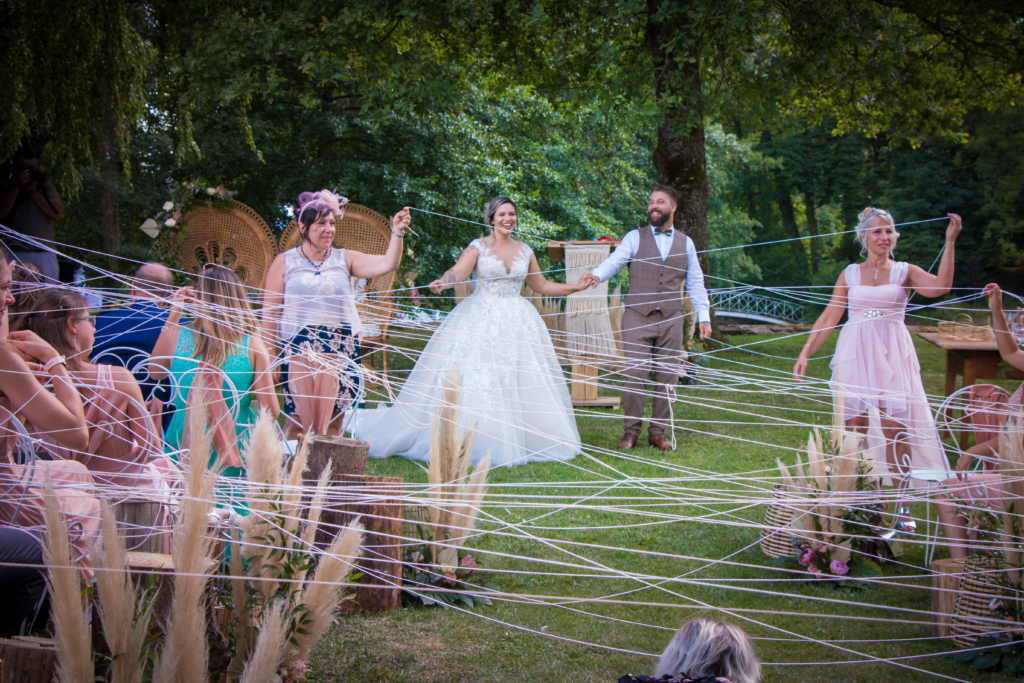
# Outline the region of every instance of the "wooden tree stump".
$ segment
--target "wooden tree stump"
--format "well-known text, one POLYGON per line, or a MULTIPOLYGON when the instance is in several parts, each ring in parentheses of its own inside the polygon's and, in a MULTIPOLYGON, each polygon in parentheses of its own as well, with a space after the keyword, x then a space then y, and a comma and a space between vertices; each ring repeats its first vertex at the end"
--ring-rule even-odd
POLYGON ((146 553, 161 553, 165 551, 163 542, 168 533, 164 526, 161 504, 150 500, 123 499, 125 500, 111 501, 119 531, 124 535, 126 550, 146 553))
POLYGON ((960 577, 964 570, 964 560, 949 558, 933 562, 931 568, 933 572, 932 579, 931 605, 932 617, 932 636, 946 638, 950 637, 950 620, 954 610, 956 595, 959 589, 960 577))
POLYGON ((363 574, 355 593, 355 600, 345 600, 341 607, 343 613, 356 613, 360 611, 377 612, 397 610, 401 608, 401 588, 402 576, 401 563, 403 508, 401 497, 403 486, 402 478, 357 475, 342 475, 339 488, 334 490, 335 496, 340 499, 334 508, 338 515, 339 528, 346 526, 358 515, 365 529, 360 559, 355 563, 354 570, 363 574))
POLYGON ((0 639, 0 683, 49 683, 53 680, 56 657, 54 640, 37 638, 15 638, 13 639, 0 639))
MULTIPOLYGON (((336 482, 341 474, 360 475, 365 474, 368 458, 369 444, 364 441, 336 436, 323 436, 315 435, 310 438, 307 454, 307 466, 312 483, 314 486, 328 461, 332 464, 332 477, 336 482)), ((300 435, 297 447, 301 447, 304 437, 300 435)))

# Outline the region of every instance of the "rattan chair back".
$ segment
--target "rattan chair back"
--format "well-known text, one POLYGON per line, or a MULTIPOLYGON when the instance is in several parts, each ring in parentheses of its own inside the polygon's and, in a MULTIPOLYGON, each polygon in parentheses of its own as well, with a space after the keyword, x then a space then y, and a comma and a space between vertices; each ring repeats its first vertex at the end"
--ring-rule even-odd
MULTIPOLYGON (((349 203, 345 205, 342 219, 337 222, 335 235, 332 243, 335 248, 350 249, 368 254, 383 255, 387 250, 391 237, 389 222, 384 216, 364 206, 349 203)), ((382 334, 363 338, 367 341, 384 338, 394 304, 392 288, 397 273, 393 271, 368 281, 356 303, 362 325, 380 328, 382 334)), ((302 240, 297 224, 293 219, 282 234, 279 246, 280 253, 299 246, 302 240)))
POLYGON ((252 208, 233 200, 228 200, 232 207, 230 211, 207 206, 197 207, 183 219, 185 223, 179 248, 179 258, 184 270, 196 273, 207 263, 222 265, 234 271, 248 288, 262 289, 269 268, 277 252, 277 244, 269 227, 252 208))

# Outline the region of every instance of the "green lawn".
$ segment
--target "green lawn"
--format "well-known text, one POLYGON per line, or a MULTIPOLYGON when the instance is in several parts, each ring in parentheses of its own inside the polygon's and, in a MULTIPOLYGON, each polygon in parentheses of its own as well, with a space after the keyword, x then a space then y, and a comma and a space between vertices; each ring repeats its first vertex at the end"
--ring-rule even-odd
MULTIPOLYGON (((807 426, 766 425, 766 416, 827 425, 831 419, 822 407, 780 388, 754 393, 735 387, 680 386, 676 419, 701 433, 679 433, 679 451, 663 454, 645 445, 624 458, 610 452, 561 464, 531 464, 494 471, 484 520, 476 528, 489 533, 471 541, 507 598, 467 612, 419 608, 384 614, 341 617, 316 651, 312 667, 317 681, 613 681, 625 672, 652 674, 656 659, 636 653, 660 654, 675 628, 690 615, 702 613, 739 623, 752 635, 768 681, 875 681, 891 675, 905 681, 952 679, 986 681, 1003 677, 977 674, 937 654, 951 650, 951 642, 931 640, 928 616, 912 612, 931 609, 922 546, 909 544, 899 563, 885 566, 886 585, 856 592, 805 583, 780 570, 756 545, 770 478, 776 476, 775 457, 793 461, 796 449, 807 442, 807 426), (920 657, 905 662, 925 673, 888 664, 859 663, 869 658, 920 657), (745 402, 756 416, 724 411, 709 401, 745 402)), ((733 346, 766 341, 751 348, 775 358, 735 350, 713 354, 708 370, 787 375, 805 338, 732 337, 733 346)), ((611 451, 622 433, 617 414, 597 411, 577 419, 584 443, 611 451)), ((944 355, 923 341, 917 345, 928 394, 940 394, 943 386, 944 355)), ((408 483, 426 482, 420 466, 396 457, 370 462, 369 474, 400 476, 408 483)), ((412 364, 410 358, 391 353, 390 362, 397 378, 412 364)), ((811 376, 827 377, 827 361, 811 362, 811 376)), ((914 504, 916 517, 924 516, 924 504, 914 504)), ((405 341, 412 351, 421 343, 405 341)))

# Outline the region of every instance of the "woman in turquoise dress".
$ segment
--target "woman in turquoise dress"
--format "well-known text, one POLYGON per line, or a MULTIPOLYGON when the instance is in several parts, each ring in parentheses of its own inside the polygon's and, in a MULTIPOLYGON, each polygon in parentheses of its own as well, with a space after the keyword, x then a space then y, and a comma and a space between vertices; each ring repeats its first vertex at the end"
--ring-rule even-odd
POLYGON ((266 347, 257 333, 258 327, 242 282, 229 268, 208 264, 203 269, 195 287, 182 287, 171 297, 171 311, 153 351, 150 374, 157 381, 169 374, 176 388, 172 399, 176 410, 164 437, 166 452, 176 459, 189 445, 187 419, 189 402, 200 401, 206 405, 213 444, 207 460, 220 479, 218 486, 218 505, 229 504, 244 515, 244 487, 232 486, 232 480, 245 479, 246 471, 240 453, 243 438, 256 419, 259 407, 264 407, 277 419, 279 405, 268 368, 270 363, 266 347), (186 324, 180 324, 184 306, 192 303, 194 320, 186 324))

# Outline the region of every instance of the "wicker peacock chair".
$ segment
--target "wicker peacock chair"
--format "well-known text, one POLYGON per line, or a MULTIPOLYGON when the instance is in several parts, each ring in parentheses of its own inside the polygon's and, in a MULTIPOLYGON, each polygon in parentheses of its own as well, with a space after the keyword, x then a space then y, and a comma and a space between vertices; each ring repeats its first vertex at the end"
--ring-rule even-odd
POLYGON ((239 276, 245 286, 254 291, 262 288, 269 268, 277 252, 277 244, 270 229, 260 216, 251 208, 234 200, 228 200, 233 209, 229 211, 206 206, 197 207, 183 219, 185 226, 179 248, 179 256, 183 269, 197 273, 204 264, 212 263, 228 267, 239 276))
MULTIPOLYGON (((364 351, 363 364, 373 371, 373 354, 377 349, 381 352, 383 373, 387 372, 386 344, 389 325, 394 305, 393 285, 396 275, 395 270, 368 281, 357 299, 357 309, 365 331, 361 341, 364 351)), ((333 243, 333 247, 349 249, 369 254, 384 255, 391 240, 390 223, 384 216, 364 206, 349 203, 344 206, 343 216, 337 224, 333 243)), ((287 226, 280 239, 278 250, 282 253, 297 246, 302 242, 297 223, 293 220, 287 226)))

